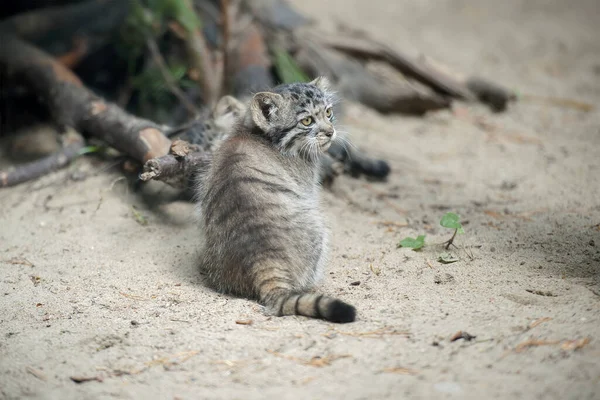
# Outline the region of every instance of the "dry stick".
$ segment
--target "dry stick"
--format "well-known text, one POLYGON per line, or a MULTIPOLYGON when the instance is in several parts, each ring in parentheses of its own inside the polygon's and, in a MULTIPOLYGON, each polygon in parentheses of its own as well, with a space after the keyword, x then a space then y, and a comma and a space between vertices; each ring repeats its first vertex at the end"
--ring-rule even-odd
MULTIPOLYGON (((195 27, 192 31, 186 31, 186 35, 185 44, 191 64, 200 72, 200 78, 203 91, 204 99, 205 104, 212 107, 216 102, 219 96, 214 67, 212 63, 212 55, 201 30, 195 27)), ((189 13, 196 13, 190 0, 184 0, 189 13)))
POLYGON ((221 92, 225 92, 227 89, 227 77, 229 74, 230 63, 229 56, 229 49, 231 32, 230 23, 230 17, 229 0, 220 0, 221 12, 221 23, 222 43, 221 50, 223 59, 221 67, 222 71, 221 88, 221 92))
POLYGON ((342 36, 325 35, 319 39, 325 45, 353 55, 362 58, 367 58, 385 61, 404 74, 413 78, 431 87, 437 91, 460 99, 470 100, 474 100, 474 96, 465 86, 442 74, 426 65, 422 65, 412 60, 408 57, 398 52, 383 44, 374 41, 368 38, 361 38, 342 36))
POLYGON ((35 161, 20 165, 14 169, 2 172, 0 170, 0 188, 14 186, 21 183, 37 178, 67 165, 74 159, 80 155, 80 151, 84 146, 84 141, 80 134, 70 129, 64 136, 63 145, 64 147, 59 151, 51 155, 35 161))
POLYGON ((188 154, 183 157, 178 157, 172 154, 167 155, 149 160, 143 165, 143 172, 140 176, 141 181, 158 180, 167 183, 175 187, 182 188, 186 187, 186 179, 200 168, 206 166, 210 161, 210 155, 204 152, 194 152, 188 154))
POLYGON ((469 101, 477 99, 482 102, 490 105, 497 110, 503 110, 508 102, 515 99, 517 95, 512 91, 504 88, 499 85, 477 77, 463 79, 455 77, 430 63, 418 62, 386 45, 377 42, 362 33, 360 37, 325 35, 319 39, 326 45, 359 57, 380 60, 389 64, 405 75, 413 78, 431 87, 438 92, 469 101))
POLYGON ((86 132, 106 142, 111 146, 141 162, 167 154, 171 143, 164 133, 165 128, 150 121, 132 116, 114 104, 109 103, 85 88, 77 76, 46 53, 12 35, 0 34, 0 69, 6 71, 9 77, 20 78, 35 93, 43 99, 55 121, 65 127, 71 127, 80 132, 86 132))
POLYGON ((199 115, 199 111, 178 86, 177 83, 173 77, 169 72, 168 68, 155 40, 152 38, 148 38, 146 42, 147 46, 150 51, 151 55, 168 87, 171 92, 184 106, 191 115, 195 117, 199 115))
POLYGON ((449 99, 430 90, 425 91, 406 85, 396 84, 380 79, 368 71, 362 63, 337 50, 322 45, 308 35, 304 38, 301 32, 294 38, 299 49, 295 52, 295 58, 301 68, 314 74, 327 75, 339 81, 338 87, 345 97, 362 103, 381 112, 395 112, 421 115, 428 111, 449 107, 450 103, 449 99))

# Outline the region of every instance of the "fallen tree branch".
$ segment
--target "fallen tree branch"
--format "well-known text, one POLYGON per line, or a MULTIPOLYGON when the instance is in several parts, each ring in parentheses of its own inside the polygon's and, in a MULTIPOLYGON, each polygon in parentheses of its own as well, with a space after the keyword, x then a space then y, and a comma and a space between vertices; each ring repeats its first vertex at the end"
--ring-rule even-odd
POLYGON ((221 12, 220 16, 221 34, 221 47, 222 59, 220 83, 221 92, 226 93, 228 86, 228 75, 230 68, 230 52, 231 20, 229 0, 220 0, 221 12))
POLYGON ((346 36, 322 35, 317 38, 325 45, 352 55, 355 57, 378 60, 386 62, 408 77, 410 77, 432 88, 442 94, 465 100, 475 100, 473 94, 463 85, 442 74, 426 65, 419 63, 381 43, 377 42, 366 37, 346 36))
POLYGON ((106 43, 112 36, 115 30, 128 16, 131 1, 109 0, 102 1, 92 0, 78 3, 47 7, 33 10, 0 21, 0 34, 12 34, 38 46, 54 56, 63 55, 71 51, 79 43, 73 43, 74 39, 85 42, 87 53, 91 53, 106 43))
MULTIPOLYGON (((189 31, 184 28, 178 30, 181 32, 185 30, 185 44, 189 59, 193 67, 197 69, 203 92, 204 101, 207 106, 214 106, 220 95, 220 82, 218 80, 211 51, 200 28, 197 27, 189 31)), ((196 12, 190 0, 184 0, 189 13, 194 13, 196 12)))
POLYGON ((182 189, 186 188, 190 179, 201 168, 207 166, 210 162, 210 154, 203 152, 193 152, 181 157, 173 154, 169 154, 164 156, 149 160, 144 164, 142 173, 139 179, 143 181, 156 180, 162 181, 176 188, 182 189))
POLYGON ((19 165, 13 169, 4 172, 0 171, 0 188, 13 186, 42 176, 67 165, 74 159, 80 155, 85 143, 81 135, 70 128, 63 136, 63 148, 59 151, 49 156, 25 164, 19 165))
POLYGON ((318 37, 325 45, 339 50, 359 58, 383 61, 392 66, 405 75, 431 87, 439 93, 449 95, 456 98, 468 101, 478 100, 489 105, 496 110, 504 110, 508 102, 516 98, 515 93, 494 83, 478 77, 463 78, 454 76, 429 62, 424 62, 420 60, 414 60, 388 46, 369 38, 366 34, 361 32, 359 36, 346 36, 323 35, 318 37))
POLYGON ((153 60, 157 66, 170 91, 180 102, 192 116, 199 116, 199 111, 178 86, 173 77, 169 72, 168 68, 155 40, 152 38, 148 38, 146 42, 147 46, 150 51, 153 60))
POLYGON ((392 111, 421 114, 429 109, 446 108, 450 102, 441 98, 448 97, 469 101, 477 100, 490 106, 495 110, 504 110, 509 101, 516 99, 514 92, 504 88, 497 84, 478 77, 462 78, 421 58, 415 59, 371 38, 367 33, 341 25, 338 34, 319 32, 318 28, 300 14, 286 0, 254 0, 243 2, 252 15, 259 20, 269 35, 269 43, 279 41, 291 54, 306 51, 306 43, 312 43, 310 57, 318 56, 308 60, 308 64, 316 65, 320 63, 319 73, 329 76, 338 76, 341 80, 349 70, 353 70, 355 77, 350 77, 347 81, 361 77, 360 85, 341 91, 344 95, 348 94, 356 99, 380 111, 392 111), (378 85, 377 90, 366 90, 374 87, 366 72, 358 72, 357 64, 364 64, 365 61, 380 61, 394 68, 406 77, 414 80, 433 90, 436 98, 404 89, 402 94, 396 96, 384 85, 378 85), (333 51, 340 53, 334 56, 339 60, 332 62, 331 55, 333 51), (388 89, 386 94, 380 95, 381 89, 388 89), (325 60, 317 59, 325 52, 325 60))
POLYGON ((256 92, 270 88, 275 84, 271 71, 272 66, 263 34, 255 23, 249 23, 239 34, 238 42, 230 55, 230 66, 229 70, 232 76, 232 84, 233 92, 236 97, 244 97, 256 92))
POLYGON ((165 128, 150 121, 135 117, 127 113, 116 105, 107 102, 84 87, 79 78, 68 69, 44 52, 12 35, 0 34, 0 70, 9 76, 20 79, 37 95, 45 102, 55 122, 64 127, 71 127, 80 132, 90 134, 104 141, 111 146, 141 162, 167 154, 171 142, 163 133, 165 128))
POLYGON ((296 53, 295 57, 300 66, 314 76, 325 75, 332 78, 344 98, 360 102, 383 113, 395 112, 416 115, 421 115, 427 112, 449 107, 450 103, 449 99, 439 95, 426 88, 420 89, 405 82, 396 82, 383 79, 371 73, 359 62, 335 50, 325 47, 311 39, 298 36, 295 40, 299 49, 296 53))

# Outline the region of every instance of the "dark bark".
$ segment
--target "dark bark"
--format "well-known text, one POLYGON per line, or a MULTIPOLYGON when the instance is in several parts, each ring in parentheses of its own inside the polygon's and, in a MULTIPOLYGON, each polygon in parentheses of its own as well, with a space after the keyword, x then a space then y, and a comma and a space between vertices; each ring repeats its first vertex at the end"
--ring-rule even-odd
POLYGON ((85 43, 86 50, 89 54, 102 46, 114 35, 115 30, 125 19, 128 14, 131 3, 129 0, 93 0, 72 4, 66 4, 36 9, 19 14, 0 21, 0 34, 12 34, 33 44, 56 56, 63 55, 72 51, 74 45, 85 43))
POLYGON ((101 139, 111 146, 141 162, 167 154, 171 142, 163 133, 165 128, 149 121, 132 116, 114 104, 108 103, 83 86, 79 78, 68 69, 44 52, 12 35, 0 34, 0 71, 9 77, 20 79, 45 102, 55 122, 64 127, 71 127, 80 132, 89 134, 101 139))

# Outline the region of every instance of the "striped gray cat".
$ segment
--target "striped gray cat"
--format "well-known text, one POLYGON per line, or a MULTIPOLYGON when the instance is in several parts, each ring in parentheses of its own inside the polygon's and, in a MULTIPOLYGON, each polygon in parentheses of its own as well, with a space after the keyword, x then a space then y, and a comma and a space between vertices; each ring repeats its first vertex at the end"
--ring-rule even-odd
POLYGON ((301 315, 336 322, 352 322, 355 318, 355 308, 337 299, 310 291, 322 277, 327 257, 328 235, 320 207, 320 189, 319 178, 320 158, 336 137, 332 107, 334 102, 325 78, 318 78, 310 83, 297 83, 278 86, 270 91, 255 94, 245 112, 228 135, 215 149, 209 170, 202 173, 197 189, 201 218, 202 243, 200 264, 207 284, 220 292, 256 299, 274 315, 301 315))

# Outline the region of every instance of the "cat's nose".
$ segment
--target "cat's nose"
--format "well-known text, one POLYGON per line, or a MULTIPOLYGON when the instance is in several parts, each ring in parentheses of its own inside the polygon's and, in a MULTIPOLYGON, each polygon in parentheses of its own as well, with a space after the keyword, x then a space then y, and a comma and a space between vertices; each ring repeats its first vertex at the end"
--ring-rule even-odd
POLYGON ((325 136, 330 137, 332 137, 334 132, 333 130, 327 130, 325 131, 324 132, 325 136))

